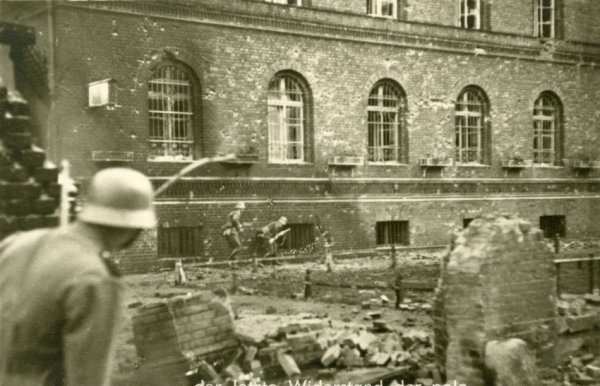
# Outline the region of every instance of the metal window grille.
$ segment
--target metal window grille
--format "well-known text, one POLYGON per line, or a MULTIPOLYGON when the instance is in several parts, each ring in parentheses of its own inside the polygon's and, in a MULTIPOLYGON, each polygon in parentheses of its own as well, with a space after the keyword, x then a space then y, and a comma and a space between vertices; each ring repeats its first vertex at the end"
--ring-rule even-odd
POLYGON ((400 149, 401 115, 404 105, 402 94, 395 85, 386 82, 376 86, 371 92, 369 96, 367 109, 368 117, 368 160, 371 162, 397 162, 400 158, 400 149))
POLYGON ((157 237, 158 257, 200 256, 203 250, 202 228, 201 226, 197 227, 158 227, 157 237))
POLYGON ((483 159, 483 141, 484 119, 484 101, 480 94, 475 90, 465 90, 459 97, 456 104, 455 116, 456 150, 456 161, 462 163, 482 163, 483 159))
POLYGON ((459 19, 461 28, 474 29, 480 29, 481 21, 481 5, 480 0, 459 0, 459 19))
POLYGON ((566 237, 566 217, 563 215, 549 215, 547 216, 540 216, 540 228, 543 233, 545 238, 553 238, 557 234, 561 237, 566 237))
POLYGON ((281 246, 282 249, 293 250, 297 250, 309 247, 311 245, 315 242, 315 228, 314 224, 289 224, 285 227, 291 229, 284 240, 281 246))
POLYGON ((555 0, 536 0, 535 5, 535 36, 542 38, 553 38, 555 35, 555 0))
POLYGON ((275 79, 269 84, 268 101, 269 162, 276 163, 299 163, 304 161, 305 157, 305 105, 306 99, 304 90, 300 83, 295 79, 289 76, 283 76, 275 79))
POLYGON ((148 95, 150 126, 150 133, 149 137, 150 145, 150 159, 159 160, 190 160, 194 157, 192 152, 193 144, 192 129, 193 123, 192 84, 186 72, 175 66, 162 66, 154 72, 149 82, 148 95))
POLYGON ((545 164, 552 165, 556 163, 557 135, 557 123, 560 119, 559 114, 558 101, 550 95, 541 95, 535 102, 533 116, 534 135, 533 150, 533 162, 536 164, 545 164))
POLYGON ((384 17, 391 18, 396 18, 397 12, 397 0, 367 0, 367 13, 368 15, 384 17))
POLYGON ((400 245, 410 245, 409 221, 385 221, 385 222, 376 222, 376 239, 377 245, 387 245, 391 244, 400 245))

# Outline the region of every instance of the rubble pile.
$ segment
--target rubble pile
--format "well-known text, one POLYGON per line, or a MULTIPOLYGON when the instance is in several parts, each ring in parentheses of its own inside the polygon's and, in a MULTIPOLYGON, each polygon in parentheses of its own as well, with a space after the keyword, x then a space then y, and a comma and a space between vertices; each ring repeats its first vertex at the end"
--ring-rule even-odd
POLYGON ((421 378, 424 384, 440 381, 439 373, 433 364, 434 360, 431 336, 426 332, 414 329, 401 331, 393 331, 386 326, 384 321, 374 315, 373 325, 367 328, 357 325, 346 325, 334 328, 332 322, 307 314, 304 319, 277 326, 278 317, 274 315, 261 315, 261 322, 257 323, 256 328, 242 327, 235 332, 241 344, 237 354, 225 365, 219 366, 191 357, 190 363, 191 369, 188 375, 195 383, 207 382, 211 383, 256 381, 262 379, 272 380, 297 378, 309 374, 320 378, 333 376, 340 370, 374 367, 384 367, 390 370, 404 368, 412 374, 412 378, 421 378), (268 329, 263 326, 275 326, 268 329))
POLYGON ((557 301, 557 308, 558 312, 557 323, 559 333, 573 333, 592 330, 600 327, 600 295, 596 294, 587 294, 583 296, 577 295, 562 295, 561 300, 557 301))
POLYGON ((600 384, 600 357, 595 357, 592 353, 587 353, 572 357, 563 364, 565 365, 558 367, 563 376, 563 382, 565 385, 574 384, 581 385, 600 384))

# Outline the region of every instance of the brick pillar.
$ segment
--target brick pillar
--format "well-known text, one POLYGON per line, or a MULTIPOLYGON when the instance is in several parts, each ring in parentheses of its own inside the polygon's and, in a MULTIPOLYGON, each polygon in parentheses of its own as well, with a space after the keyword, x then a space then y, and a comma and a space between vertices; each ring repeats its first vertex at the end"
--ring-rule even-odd
POLYGON ((58 178, 58 171, 56 167, 45 166, 46 155, 42 150, 32 145, 32 126, 27 102, 16 93, 10 91, 0 86, 0 240, 15 231, 54 226, 58 224, 57 208, 59 204, 60 187, 57 182, 58 178))
POLYGON ((141 307, 133 319, 134 340, 138 357, 144 358, 140 371, 146 385, 186 385, 185 373, 188 369, 187 357, 194 355, 212 362, 213 358, 226 357, 239 346, 234 334, 233 322, 229 308, 213 298, 211 293, 206 292, 192 296, 178 297, 141 307))
POLYGON ((455 235, 449 255, 444 259, 441 278, 436 295, 434 316, 436 353, 445 370, 447 382, 457 381, 470 386, 484 386, 484 350, 486 342, 511 338, 521 338, 536 354, 538 366, 551 368, 554 364, 553 354, 556 337, 555 322, 555 270, 552 253, 542 241, 541 231, 525 221, 515 217, 499 215, 490 215, 475 220, 464 230, 455 235))

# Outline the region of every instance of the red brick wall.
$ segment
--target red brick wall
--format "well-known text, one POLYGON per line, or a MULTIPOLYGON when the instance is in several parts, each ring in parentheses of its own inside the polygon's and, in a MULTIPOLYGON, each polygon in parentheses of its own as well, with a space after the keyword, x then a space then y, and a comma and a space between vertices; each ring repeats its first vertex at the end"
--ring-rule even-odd
MULTIPOLYGON (((454 100, 465 86, 473 84, 483 88, 491 101, 492 166, 482 168, 452 167, 445 176, 486 177, 503 177, 500 160, 516 152, 531 159, 533 103, 541 91, 551 90, 559 96, 564 106, 566 126, 565 158, 575 158, 583 148, 597 149, 598 139, 589 128, 599 126, 592 97, 600 85, 598 69, 485 55, 462 55, 434 50, 423 50, 385 44, 359 42, 229 28, 162 18, 150 19, 132 15, 59 7, 57 11, 57 69, 63 90, 57 90, 57 117, 59 152, 74 161, 76 175, 89 175, 95 166, 89 160, 91 150, 127 150, 136 152, 136 166, 157 175, 169 173, 181 165, 166 163, 146 163, 148 122, 146 103, 146 85, 151 67, 168 51, 195 71, 201 85, 203 126, 199 132, 205 154, 233 151, 249 143, 260 149, 260 163, 247 170, 235 170, 216 167, 202 169, 201 174, 301 175, 306 176, 327 173, 326 157, 346 153, 364 156, 367 138, 365 105, 369 91, 377 80, 387 78, 397 81, 406 92, 408 105, 409 166, 369 166, 357 168, 355 175, 418 177, 422 173, 416 163, 420 157, 437 152, 452 156, 454 136, 454 100), (266 85, 275 72, 285 69, 295 70, 307 79, 312 93, 316 156, 315 165, 287 166, 266 164, 266 85), (117 80, 119 106, 113 111, 86 108, 86 83, 108 77, 117 80)), ((541 49, 536 40, 504 37, 497 43, 532 49, 541 49)), ((573 175, 569 169, 537 169, 527 172, 537 177, 573 175)), ((371 28, 385 28, 383 21, 357 15, 353 20, 371 28)), ((329 16, 309 10, 298 10, 292 16, 327 21, 329 16)), ((418 26, 419 32, 441 35, 444 30, 433 26, 418 26)), ((458 37, 483 36, 469 31, 444 32, 458 37)), ((250 11, 259 14, 269 4, 254 4, 250 11)), ((279 7, 271 7, 280 17, 287 17, 279 7)), ((406 29, 406 25, 393 25, 394 30, 406 29)), ((500 36, 489 36, 491 42, 500 36)))
MULTIPOLYGON (((256 230, 283 215, 287 215, 289 223, 319 223, 329 229, 335 242, 334 250, 343 251, 376 247, 375 225, 377 221, 397 220, 410 222, 410 244, 414 246, 435 245, 445 245, 449 243, 452 231, 462 227, 462 218, 472 218, 491 212, 515 213, 539 226, 539 215, 565 215, 567 223, 567 237, 577 239, 600 233, 600 227, 594 219, 598 213, 599 202, 598 198, 514 199, 492 199, 484 201, 468 198, 439 200, 413 197, 383 200, 349 200, 321 199, 275 200, 273 207, 265 201, 246 201, 247 208, 242 215, 242 221, 247 225, 240 237, 245 248, 239 258, 250 258, 252 254, 252 242, 256 230)), ((227 258, 228 249, 219 229, 234 206, 235 201, 219 201, 211 202, 193 201, 186 204, 158 203, 159 222, 175 226, 202 226, 204 250, 192 257, 204 260, 212 257, 218 260, 227 258)), ((127 271, 143 271, 159 266, 156 248, 156 230, 144 234, 135 246, 120 259, 120 266, 127 271)), ((576 278, 587 284, 587 276, 571 272, 571 278, 576 278)))

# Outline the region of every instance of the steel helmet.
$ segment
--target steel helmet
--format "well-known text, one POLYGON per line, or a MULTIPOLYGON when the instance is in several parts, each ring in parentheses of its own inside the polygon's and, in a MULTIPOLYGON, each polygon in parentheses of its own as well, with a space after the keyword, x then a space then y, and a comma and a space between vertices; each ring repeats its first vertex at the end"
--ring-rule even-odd
POLYGON ((240 201, 241 202, 236 203, 235 208, 236 209, 245 209, 245 203, 240 201))
POLYGON ((143 174, 132 169, 124 168, 107 168, 99 172, 93 177, 89 187, 87 197, 82 210, 78 216, 79 220, 89 223, 122 228, 153 228, 156 224, 156 218, 153 206, 153 190, 149 179, 143 174))

